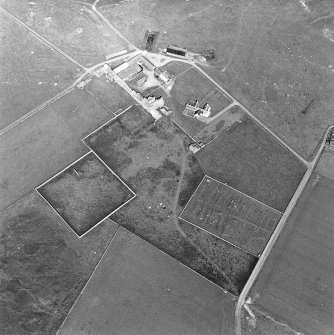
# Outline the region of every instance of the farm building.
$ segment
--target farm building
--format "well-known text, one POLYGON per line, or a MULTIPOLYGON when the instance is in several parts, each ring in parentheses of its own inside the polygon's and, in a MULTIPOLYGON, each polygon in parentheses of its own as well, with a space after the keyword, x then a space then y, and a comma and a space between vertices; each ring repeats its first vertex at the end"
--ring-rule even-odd
POLYGON ((187 49, 178 47, 176 46, 168 46, 166 50, 166 53, 173 56, 184 58, 186 58, 187 53, 187 49))
POLYGON ((201 108, 198 100, 194 101, 196 102, 189 101, 186 105, 186 108, 184 109, 183 114, 190 117, 197 118, 200 116, 205 117, 209 117, 211 114, 211 108, 209 104, 207 103, 206 102, 202 108, 201 108))

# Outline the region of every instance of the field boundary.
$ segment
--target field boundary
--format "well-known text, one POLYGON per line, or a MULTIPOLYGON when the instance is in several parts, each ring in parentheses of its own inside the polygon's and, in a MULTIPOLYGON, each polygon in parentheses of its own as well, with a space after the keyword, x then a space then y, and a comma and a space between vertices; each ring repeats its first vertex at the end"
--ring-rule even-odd
POLYGON ((205 175, 208 178, 225 186, 239 193, 264 206, 273 211, 277 212, 281 214, 283 214, 284 213, 280 211, 258 200, 240 191, 229 185, 219 181, 214 178, 213 178, 209 176, 205 175))
POLYGON ((136 198, 137 194, 114 172, 92 149, 70 164, 50 178, 35 188, 36 191, 57 214, 68 227, 73 231, 77 238, 82 238, 99 225, 110 216, 126 205, 135 198, 136 198), (43 194, 39 190, 40 188, 48 183, 62 173, 75 164, 89 155, 90 153, 99 160, 118 180, 131 192, 132 196, 126 201, 118 207, 104 217, 90 228, 84 233, 80 235, 75 231, 72 227, 58 212, 43 194))
POLYGON ((193 141, 197 144, 199 143, 189 134, 175 121, 170 117, 168 118, 182 131, 183 131, 186 136, 187 136, 193 141))
POLYGON ((257 258, 258 260, 259 256, 257 255, 255 255, 251 252, 242 248, 243 247, 238 246, 231 242, 224 239, 224 238, 217 235, 216 234, 209 231, 202 227, 200 227, 193 223, 179 216, 179 220, 180 219, 197 228, 225 242, 240 250, 257 258))
MULTIPOLYGON (((138 104, 133 104, 131 105, 118 114, 117 114, 113 112, 114 115, 116 115, 104 123, 100 126, 95 129, 90 133, 81 139, 81 140, 89 149, 89 150, 93 151, 85 142, 85 140, 98 131, 116 119, 131 108, 133 106, 138 104)), ((118 109, 117 111, 119 111, 118 109)))
POLYGON ((229 185, 219 181, 205 174, 201 181, 188 201, 184 207, 182 211, 179 215, 180 216, 184 211, 190 201, 194 195, 197 191, 199 187, 202 183, 204 180, 204 178, 207 178, 212 180, 229 188, 245 196, 268 208, 269 209, 274 211, 283 215, 283 213, 276 209, 275 209, 268 205, 263 203, 260 201, 256 199, 255 199, 248 195, 236 189, 229 185))
POLYGON ((92 152, 90 151, 88 151, 88 152, 84 154, 74 161, 59 171, 51 177, 48 179, 34 188, 38 191, 39 188, 43 186, 56 177, 73 165, 82 159, 86 156, 92 152))
POLYGON ((65 322, 72 311, 73 309, 76 305, 79 299, 85 290, 88 284, 92 278, 96 271, 104 256, 109 248, 109 247, 115 238, 120 228, 120 226, 116 223, 118 226, 116 230, 116 231, 111 239, 108 244, 100 258, 89 277, 84 286, 78 295, 75 301, 72 305, 69 311, 65 317, 57 331, 56 335, 58 335, 65 322))
POLYGON ((171 256, 149 242, 124 227, 120 225, 115 221, 109 218, 107 219, 119 225, 114 235, 108 244, 100 259, 89 277, 86 283, 68 312, 57 331, 56 335, 60 335, 61 330, 73 309, 76 305, 79 299, 84 292, 89 282, 92 278, 103 258, 106 253, 114 240, 121 230, 123 230, 133 235, 140 240, 145 244, 156 250, 183 267, 184 268, 189 271, 200 277, 210 284, 213 285, 220 290, 225 294, 229 295, 233 302, 235 302, 239 298, 228 291, 224 289, 215 283, 189 267, 175 258, 171 256))
MULTIPOLYGON (((244 114, 241 118, 230 125, 225 129, 218 134, 208 142, 202 147, 200 147, 200 149, 198 151, 202 150, 204 147, 208 145, 215 140, 220 136, 226 132, 232 129, 238 125, 238 123, 244 122, 243 121, 244 119, 248 117, 248 115, 244 113, 244 114)), ((227 109, 228 108, 222 115, 223 115, 228 111, 235 106, 239 106, 235 104, 232 104, 227 107, 227 109), (231 106, 229 109, 228 107, 230 106, 231 106)), ((211 124, 209 123, 207 126, 208 126, 211 124)), ((204 127, 203 130, 205 129, 204 127)))

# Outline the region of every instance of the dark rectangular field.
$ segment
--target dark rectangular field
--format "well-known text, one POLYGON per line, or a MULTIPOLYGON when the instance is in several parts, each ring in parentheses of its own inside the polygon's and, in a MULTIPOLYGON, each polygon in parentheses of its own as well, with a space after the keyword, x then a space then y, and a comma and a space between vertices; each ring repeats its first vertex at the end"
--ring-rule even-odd
POLYGON ((333 219, 334 215, 334 181, 314 173, 311 178, 296 207, 283 230, 260 274, 252 290, 251 295, 253 302, 256 306, 272 315, 275 320, 289 325, 295 330, 308 335, 332 335, 334 327, 334 257, 333 259, 334 249, 333 243, 334 231, 333 219))
POLYGON ((220 135, 195 154, 205 174, 238 190, 282 212, 284 211, 299 184, 306 170, 306 168, 298 159, 258 125, 248 117, 242 119, 242 122, 238 122, 232 127, 220 135))
POLYGON ((251 253, 256 256, 262 252, 281 216, 280 212, 276 211, 269 207, 213 179, 205 176, 196 191, 179 217, 225 240, 251 253))
POLYGON ((206 232, 197 230, 194 226, 178 219, 179 214, 204 176, 194 156, 189 152, 188 147, 191 141, 173 122, 165 118, 154 124, 149 120, 153 118, 144 110, 139 107, 134 115, 129 110, 85 139, 85 143, 97 153, 137 194, 136 198, 111 216, 113 220, 183 263, 233 294, 238 295, 256 263, 257 258, 206 232), (131 134, 131 130, 127 125, 132 118, 138 125, 142 123, 142 128, 131 134), (141 112, 143 121, 139 121, 137 112, 141 112))
POLYGON ((129 200, 134 197, 134 193, 111 171, 98 159, 94 153, 89 153, 49 181, 37 189, 59 214, 79 236, 84 234, 129 200))

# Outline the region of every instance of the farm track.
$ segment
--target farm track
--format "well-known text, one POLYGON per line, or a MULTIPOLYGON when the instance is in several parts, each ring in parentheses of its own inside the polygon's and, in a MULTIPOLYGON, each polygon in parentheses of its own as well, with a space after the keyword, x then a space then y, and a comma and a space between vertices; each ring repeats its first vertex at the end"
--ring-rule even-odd
POLYGON ((15 16, 11 14, 1 7, 0 8, 0 12, 1 12, 9 18, 27 30, 35 37, 42 42, 66 58, 71 62, 86 72, 88 69, 74 59, 56 46, 27 25, 15 16))

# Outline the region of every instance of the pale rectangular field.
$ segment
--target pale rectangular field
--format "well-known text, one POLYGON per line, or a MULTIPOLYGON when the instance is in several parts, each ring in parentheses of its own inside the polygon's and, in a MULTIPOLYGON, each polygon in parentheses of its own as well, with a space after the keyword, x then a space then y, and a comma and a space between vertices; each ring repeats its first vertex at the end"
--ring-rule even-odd
POLYGON ((223 332, 230 335, 233 331, 234 321, 234 299, 216 286, 151 245, 124 229, 120 228, 88 283, 59 331, 59 335, 68 335, 93 332, 100 335, 109 335, 111 328, 114 334, 134 334, 138 335, 155 334, 217 334, 223 332))
POLYGON ((235 245, 256 256, 262 252, 279 220, 281 216, 281 213, 217 181, 207 176, 205 176, 194 194, 179 217, 235 245))
POLYGON ((333 243, 334 233, 333 219, 334 215, 334 181, 314 174, 309 183, 292 215, 288 221, 251 292, 251 296, 256 306, 272 315, 278 321, 286 323, 296 330, 308 335, 332 335, 334 327, 334 257, 333 259, 334 249, 333 243))
POLYGON ((92 98, 87 92, 76 89, 32 116, 0 137, 0 210, 6 208, 43 182, 54 175, 88 151, 81 141, 83 137, 91 132, 101 124, 115 116, 92 98))

